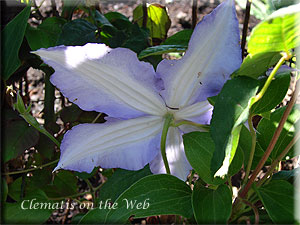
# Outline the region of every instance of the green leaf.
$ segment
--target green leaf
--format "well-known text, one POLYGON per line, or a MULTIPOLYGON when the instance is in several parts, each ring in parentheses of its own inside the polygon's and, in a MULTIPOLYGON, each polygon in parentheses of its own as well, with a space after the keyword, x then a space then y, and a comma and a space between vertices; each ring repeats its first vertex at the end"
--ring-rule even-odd
POLYGON ((238 173, 241 169, 244 163, 244 153, 242 149, 238 147, 235 154, 233 159, 229 167, 228 173, 230 177, 231 176, 232 176, 238 173))
MULTIPOLYGON (((155 3, 151 4, 147 4, 147 22, 146 27, 150 30, 150 34, 151 38, 155 38, 163 40, 167 37, 167 33, 170 27, 171 23, 171 21, 168 15, 167 11, 165 7, 159 4, 155 3)), ((143 24, 143 8, 141 4, 134 9, 133 14, 133 21, 137 23, 141 28, 143 24)))
POLYGON ((92 172, 89 173, 85 172, 75 172, 74 175, 82 179, 88 179, 92 177, 98 172, 99 168, 100 167, 95 167, 92 172))
POLYGON ((286 181, 282 180, 274 180, 268 184, 257 189, 257 193, 268 213, 273 222, 279 224, 293 224, 294 220, 294 190, 293 185, 286 181))
POLYGON ((226 185, 222 184, 215 190, 210 189, 203 186, 198 182, 197 182, 194 188, 192 196, 192 202, 194 214, 196 220, 198 224, 215 224, 217 223, 226 224, 231 214, 232 202, 232 198, 231 193, 229 189, 226 185))
POLYGON ((269 120, 270 120, 270 118, 271 112, 269 111, 267 112, 265 112, 261 113, 261 117, 265 118, 269 120))
POLYGON ((248 128, 244 125, 243 124, 240 133, 240 137, 238 147, 239 148, 243 151, 244 155, 244 167, 246 168, 248 160, 249 160, 249 155, 251 150, 251 146, 252 144, 250 130, 249 132, 248 128))
POLYGON ((82 19, 76 19, 66 23, 63 27, 62 32, 58 40, 57 45, 75 45, 73 46, 79 45, 83 45, 87 43, 100 43, 101 41, 100 39, 96 37, 96 33, 97 27, 86 20, 82 19))
POLYGON ((237 77, 226 82, 217 98, 214 108, 211 123, 210 130, 215 146, 215 151, 212 159, 211 170, 215 176, 224 176, 228 171, 229 166, 234 156, 238 144, 241 125, 247 120, 252 97, 255 96, 258 89, 259 81, 245 77, 237 77))
POLYGON ((18 68, 21 64, 18 54, 23 40, 27 24, 28 19, 30 14, 30 6, 25 7, 15 18, 6 25, 1 34, 2 41, 1 42, 2 49, 1 53, 2 58, 1 63, 2 68, 1 71, 1 75, 4 80, 7 80, 18 68))
POLYGON ((47 221, 51 215, 55 208, 52 209, 53 206, 55 206, 52 201, 50 201, 42 190, 38 190, 34 193, 30 193, 24 200, 16 203, 6 203, 2 206, 3 208, 3 218, 4 223, 11 224, 41 224, 47 221))
POLYGON ((79 224, 80 220, 85 216, 85 213, 80 213, 76 214, 76 215, 72 217, 71 222, 71 224, 79 224))
POLYGON ((8 193, 9 197, 10 197, 16 201, 19 201, 20 199, 21 191, 22 177, 17 178, 13 183, 12 183, 8 185, 8 193))
POLYGON ((298 168, 291 170, 286 171, 284 170, 278 172, 274 174, 273 173, 272 180, 283 180, 292 181, 293 183, 293 179, 299 177, 300 173, 300 169, 298 166, 298 168))
POLYGON ((294 48, 299 45, 300 39, 300 25, 298 22, 300 18, 300 4, 298 4, 283 8, 278 10, 272 14, 264 21, 257 25, 253 30, 249 40, 248 47, 248 52, 253 55, 257 53, 264 52, 274 52, 284 51, 286 52, 294 48))
MULTIPOLYGON (((224 183, 227 179, 222 179, 219 177, 215 177, 211 176, 210 170, 211 166, 211 161, 215 147, 214 148, 214 143, 209 133, 205 132, 192 132, 183 135, 183 140, 185 149, 185 153, 187 158, 191 165, 199 176, 205 183, 217 185, 224 183)), ((235 155, 229 168, 229 175, 233 175, 237 173, 242 167, 244 158, 242 150, 238 148, 237 154, 235 155)))
POLYGON ((29 180, 28 178, 26 181, 26 192, 32 192, 36 190, 37 189, 41 189, 43 190, 49 188, 47 185, 53 182, 53 176, 52 172, 54 168, 55 165, 52 166, 46 167, 40 170, 36 170, 32 172, 32 175, 29 180))
POLYGON ((124 15, 118 12, 109 12, 103 15, 108 19, 109 22, 113 24, 115 22, 119 20, 121 20, 129 22, 131 25, 131 23, 128 18, 124 15))
MULTIPOLYGON (((243 125, 242 124, 242 129, 241 129, 239 142, 238 147, 238 149, 241 149, 243 153, 244 157, 244 168, 247 168, 247 165, 248 163, 252 144, 250 131, 243 125)), ((258 164, 264 153, 264 151, 261 147, 259 143, 257 141, 256 146, 255 153, 253 159, 251 169, 255 169, 255 168, 258 164)), ((269 158, 266 163, 266 165, 268 165, 272 162, 271 161, 269 158)))
POLYGON ((102 15, 99 11, 95 10, 95 19, 98 23, 100 25, 97 25, 101 28, 102 32, 103 32, 107 33, 111 35, 115 35, 117 31, 117 30, 104 15, 102 15))
POLYGON ((283 0, 285 1, 279 0, 271 0, 272 5, 276 10, 284 7, 290 6, 294 4, 295 4, 296 1, 292 0, 283 0))
POLYGON ((152 55, 154 56, 150 56, 142 59, 141 61, 144 61, 149 63, 154 66, 155 71, 158 65, 163 59, 162 60, 162 55, 152 55))
POLYGON ((161 55, 166 53, 175 52, 182 52, 186 51, 187 47, 188 46, 178 45, 161 45, 157 46, 149 47, 140 52, 140 53, 138 56, 139 59, 142 59, 149 56, 156 55, 161 55))
POLYGON ((129 29, 132 25, 132 24, 127 17, 120 13, 116 12, 109 12, 104 15, 113 26, 120 30, 129 29))
POLYGON ((142 178, 125 191, 115 202, 115 209, 107 210, 101 209, 99 208, 92 210, 84 216, 80 223, 84 224, 87 223, 107 223, 114 224, 125 223, 130 216, 134 215, 134 218, 141 218, 156 215, 180 215, 187 218, 191 218, 193 215, 191 203, 191 191, 189 186, 184 182, 173 176, 165 174, 159 175, 152 175, 142 178))
POLYGON ((148 33, 148 31, 144 29, 139 27, 137 24, 133 24, 128 30, 127 34, 128 36, 122 46, 123 47, 128 48, 137 53, 138 54, 148 46, 149 31, 148 33))
POLYGON ((113 26, 107 18, 98 11, 96 9, 95 14, 95 20, 100 23, 100 27, 103 28, 105 26, 113 27, 113 26))
POLYGON ((182 30, 169 37, 163 42, 162 41, 161 45, 179 45, 188 46, 189 41, 193 31, 192 29, 184 29, 186 30, 182 30))
POLYGON ((45 158, 50 159, 53 157, 55 150, 55 146, 54 142, 45 135, 41 134, 38 142, 35 146, 35 147, 38 151, 38 152, 42 154, 45 158))
MULTIPOLYGON (((284 98, 285 97, 290 85, 290 73, 288 72, 284 72, 286 73, 279 74, 275 76, 274 80, 273 80, 265 93, 262 98, 251 107, 251 110, 254 115, 259 114, 270 111, 280 104, 284 98)), ((263 83, 267 80, 265 79, 267 78, 263 79, 263 83)))
MULTIPOLYGON (((299 105, 295 105, 287 119, 287 120, 279 137, 270 156, 274 160, 285 148, 291 141, 295 135, 296 129, 300 122, 300 114, 299 105)), ((260 122, 257 128, 257 138, 258 142, 264 151, 266 150, 270 142, 284 112, 287 107, 283 107, 278 109, 271 113, 270 120, 263 118, 260 122)), ((295 153, 292 148, 287 155, 291 157, 295 157, 295 153)))
POLYGON ((278 62, 281 57, 280 53, 278 52, 266 52, 262 53, 259 53, 254 55, 248 54, 247 56, 244 60, 240 68, 232 74, 232 77, 239 76, 246 76, 251 77, 256 79, 260 76, 264 75, 267 70, 278 62))
POLYGON ((77 105, 73 104, 70 106, 65 107, 59 112, 60 114, 60 118, 61 118, 63 122, 67 123, 71 123, 77 121, 82 113, 83 112, 77 105))
POLYGON ((114 174, 114 169, 105 169, 101 172, 102 174, 102 175, 108 179, 114 174))
POLYGON ((8 186, 5 178, 2 178, 1 189, 1 201, 4 202, 6 201, 8 193, 8 186))
POLYGON ((44 188, 43 189, 49 197, 54 198, 61 197, 65 197, 73 195, 78 193, 77 190, 77 180, 75 176, 72 172, 63 170, 56 174, 54 179, 53 184, 49 184, 44 188))
MULTIPOLYGON (((256 143, 254 156, 253 161, 251 168, 251 169, 255 169, 255 167, 256 167, 263 156, 265 152, 265 151, 261 146, 259 142, 257 141, 256 143)), ((272 159, 269 157, 265 163, 265 166, 270 165, 272 163, 272 159)))
POLYGON ((148 165, 145 168, 138 171, 132 171, 121 169, 117 169, 114 173, 105 183, 101 189, 101 193, 99 197, 100 198, 99 200, 105 201, 106 199, 110 199, 114 202, 123 192, 140 179, 146 176, 151 175, 151 172, 148 165))
MULTIPOLYGON (((74 104, 73 104, 70 106, 64 107, 60 112, 59 110, 60 118, 61 118, 63 122, 72 124, 73 125, 80 123, 91 123, 99 114, 98 112, 92 111, 84 111, 74 104)), ((105 122, 104 117, 105 113, 98 118, 96 122, 98 123, 102 123, 105 122)))
POLYGON ((21 154, 27 149, 33 146, 38 142, 39 136, 38 131, 27 123, 19 116, 12 110, 5 110, 6 117, 10 117, 11 119, 7 118, 4 122, 4 128, 5 132, 3 134, 3 161, 4 163, 16 157, 21 154), (12 115, 6 115, 10 113, 12 115))
POLYGON ((62 28, 66 21, 65 19, 54 17, 50 17, 46 19, 36 28, 32 27, 29 25, 27 26, 26 33, 25 35, 29 45, 32 50, 36 50, 40 48, 47 48, 51 47, 56 46, 57 41, 62 31, 62 28))
POLYGON ((211 165, 211 161, 215 147, 214 148, 214 143, 209 133, 205 132, 192 132, 183 135, 183 139, 185 152, 187 158, 189 162, 201 179, 205 182, 209 184, 214 184, 216 185, 224 183, 226 180, 218 177, 214 178, 210 172, 211 165))
MULTIPOLYGON (((42 189, 46 187, 45 186, 51 182, 52 174, 52 170, 47 167, 41 170, 37 170, 33 171, 33 175, 29 179, 28 177, 24 177, 24 192, 26 195, 25 197, 28 198, 27 195, 32 195, 34 197, 35 194, 38 190, 38 194, 41 190, 43 193, 42 189)), ((21 195, 22 187, 21 189, 22 183, 22 177, 18 177, 13 183, 9 184, 8 189, 8 195, 14 200, 19 202, 21 199, 21 195)))
POLYGON ((213 97, 208 97, 207 99, 209 103, 213 106, 214 106, 217 99, 217 96, 211 96, 213 97))

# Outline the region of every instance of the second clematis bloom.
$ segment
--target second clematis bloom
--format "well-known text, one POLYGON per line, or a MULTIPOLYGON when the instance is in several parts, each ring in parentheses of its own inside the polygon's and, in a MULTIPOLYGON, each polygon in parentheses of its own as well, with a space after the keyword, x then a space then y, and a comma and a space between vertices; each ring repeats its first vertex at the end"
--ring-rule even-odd
POLYGON ((49 65, 55 69, 55 73, 51 76, 51 82, 71 101, 84 110, 102 112, 110 116, 105 124, 81 124, 74 127, 66 133, 61 144, 61 153, 60 160, 55 170, 60 169, 65 169, 83 172, 91 172, 96 165, 105 168, 121 168, 131 170, 139 170, 149 163, 152 173, 166 173, 166 167, 163 160, 167 160, 171 174, 185 181, 191 169, 190 165, 186 158, 183 145, 182 134, 197 129, 194 124, 209 124, 213 107, 208 103, 207 98, 218 94, 231 73, 240 67, 241 61, 241 52, 239 44, 239 29, 233 0, 226 0, 196 26, 189 43, 188 49, 183 57, 179 60, 163 60, 158 66, 156 72, 149 63, 139 61, 135 53, 128 49, 121 48, 111 49, 103 44, 87 44, 83 46, 60 46, 47 49, 41 49, 35 52, 49 65), (161 154, 160 147, 165 148, 166 158, 161 154))

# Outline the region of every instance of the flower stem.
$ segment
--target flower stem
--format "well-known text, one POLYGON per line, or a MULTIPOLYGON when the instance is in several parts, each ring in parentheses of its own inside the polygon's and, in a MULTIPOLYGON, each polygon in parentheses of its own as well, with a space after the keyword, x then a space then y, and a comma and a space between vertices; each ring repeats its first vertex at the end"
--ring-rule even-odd
POLYGON ((245 174, 244 185, 248 180, 248 179, 250 172, 252 164, 255 151, 256 143, 256 133, 253 127, 252 119, 252 115, 250 114, 248 118, 248 122, 251 136, 252 143, 251 144, 251 149, 247 166, 245 174))
POLYGON ((165 121, 163 127, 161 139, 161 152, 163 160, 166 170, 167 174, 170 174, 170 170, 166 154, 166 143, 168 130, 170 126, 173 119, 173 116, 171 114, 167 114, 165 118, 165 121))
POLYGON ((17 103, 14 105, 20 114, 20 116, 24 118, 27 123, 28 123, 36 129, 41 133, 45 135, 56 144, 58 148, 60 147, 60 143, 41 125, 39 123, 36 119, 37 118, 33 117, 30 113, 31 108, 31 104, 27 109, 19 93, 17 95, 17 103))
POLYGON ((93 123, 94 123, 99 119, 102 114, 101 111, 95 118, 92 122, 93 123))
POLYGON ((25 170, 15 171, 4 173, 2 174, 5 175, 9 175, 18 174, 30 172, 38 169, 42 169, 42 168, 50 166, 58 162, 60 160, 58 159, 56 160, 55 160, 46 164, 44 164, 35 168, 27 169, 25 170))
POLYGON ((198 124, 191 121, 185 120, 184 120, 180 122, 175 124, 172 124, 173 127, 178 127, 182 125, 189 125, 194 126, 198 128, 200 128, 206 131, 210 130, 209 129, 209 125, 198 124))
POLYGON ((283 53, 283 55, 280 59, 276 65, 273 69, 267 80, 264 85, 260 92, 256 95, 253 102, 252 101, 252 105, 256 102, 260 100, 267 90, 273 79, 278 70, 285 61, 290 59, 292 57, 291 53, 287 52, 289 53, 283 53))
POLYGON ((93 185, 91 183, 88 178, 83 180, 87 183, 87 184, 90 190, 90 194, 92 195, 92 200, 95 205, 96 203, 95 199, 96 201, 95 191, 93 185))

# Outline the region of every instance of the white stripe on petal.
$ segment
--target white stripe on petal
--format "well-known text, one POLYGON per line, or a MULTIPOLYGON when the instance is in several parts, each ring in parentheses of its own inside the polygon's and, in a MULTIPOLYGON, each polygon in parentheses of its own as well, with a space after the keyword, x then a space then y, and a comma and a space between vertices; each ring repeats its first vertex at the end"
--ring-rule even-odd
MULTIPOLYGON (((166 149, 166 153, 171 173, 173 175, 184 181, 186 180, 189 173, 192 168, 188 161, 187 160, 184 150, 183 141, 182 137, 178 128, 170 127, 168 133, 167 138, 166 149)), ((153 173, 157 174, 161 174, 166 173, 166 172, 163 160, 161 154, 158 154, 155 158, 150 164, 150 168, 153 173)))
POLYGON ((214 96, 219 92, 231 73, 237 69, 241 63, 241 50, 239 44, 239 33, 238 22, 235 13, 234 0, 226 0, 220 5, 210 14, 204 17, 202 21, 197 25, 190 40, 187 52, 180 60, 164 60, 157 66, 157 71, 164 81, 165 89, 161 94, 165 99, 167 106, 174 108, 179 108, 200 101, 206 100, 207 97, 214 96))
POLYGON ((79 171, 91 172, 95 166, 100 166, 104 168, 121 168, 131 170, 137 170, 142 168, 156 156, 159 150, 159 143, 163 122, 163 117, 151 116, 112 122, 107 122, 103 124, 81 124, 76 126, 66 133, 61 145, 61 155, 60 160, 55 170, 62 168, 79 171))
MULTIPOLYGON (((153 67, 149 64, 139 61, 135 53, 128 49, 121 48, 112 50, 102 44, 88 44, 84 46, 72 46, 66 47, 62 46, 48 49, 42 49, 35 52, 48 64, 54 68, 56 72, 51 78, 51 82, 59 88, 65 96, 85 110, 99 110, 108 114, 114 117, 122 117, 122 109, 126 112, 128 107, 132 117, 141 116, 141 112, 154 115, 163 115, 166 111, 165 106, 163 101, 156 91, 155 86, 155 73, 153 67), (134 112, 139 111, 140 113, 134 112)), ((125 115, 124 118, 128 118, 131 116, 125 115)))
POLYGON ((213 109, 212 105, 206 100, 207 101, 198 102, 192 105, 187 106, 177 111, 175 111, 174 116, 175 119, 178 120, 189 120, 194 117, 198 117, 204 114, 213 109))

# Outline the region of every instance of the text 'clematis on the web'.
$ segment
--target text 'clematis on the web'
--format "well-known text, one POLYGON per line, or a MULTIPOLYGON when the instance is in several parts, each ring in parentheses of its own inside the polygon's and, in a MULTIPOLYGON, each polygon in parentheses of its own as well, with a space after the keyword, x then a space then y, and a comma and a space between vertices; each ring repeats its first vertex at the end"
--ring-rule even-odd
POLYGON ((205 129, 205 125, 209 125, 213 108, 206 99, 218 94, 231 73, 241 65, 241 50, 239 44, 239 29, 233 0, 226 0, 196 26, 189 43, 188 49, 183 57, 178 60, 164 60, 159 63, 156 70, 148 63, 139 61, 136 54, 129 49, 121 48, 112 49, 103 44, 94 44, 90 43, 83 46, 60 46, 47 49, 41 49, 33 53, 38 55, 49 65, 55 69, 55 73, 51 76, 51 82, 71 101, 79 106, 82 110, 104 112, 109 116, 105 124, 81 124, 74 127, 66 133, 61 144, 61 153, 60 160, 55 170, 60 169, 65 169, 83 172, 91 172, 96 165, 105 168, 121 168, 129 170, 139 170, 149 163, 152 173, 169 173, 185 181, 191 169, 185 155, 182 137, 183 133, 201 129, 205 129))

